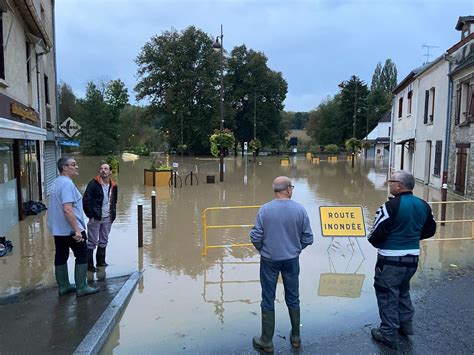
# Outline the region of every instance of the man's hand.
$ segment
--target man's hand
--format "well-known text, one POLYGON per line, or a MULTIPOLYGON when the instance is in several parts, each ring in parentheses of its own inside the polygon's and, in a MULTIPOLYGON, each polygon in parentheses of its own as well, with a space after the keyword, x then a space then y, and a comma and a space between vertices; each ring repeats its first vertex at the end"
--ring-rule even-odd
POLYGON ((72 237, 75 241, 79 243, 80 242, 84 241, 83 237, 81 232, 75 232, 73 236, 72 237))

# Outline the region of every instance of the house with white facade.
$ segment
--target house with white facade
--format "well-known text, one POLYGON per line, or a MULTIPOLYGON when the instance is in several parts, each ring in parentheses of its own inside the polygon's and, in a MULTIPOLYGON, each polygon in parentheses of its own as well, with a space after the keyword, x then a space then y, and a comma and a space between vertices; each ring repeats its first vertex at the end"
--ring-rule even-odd
POLYGON ((442 182, 443 161, 446 137, 446 131, 448 96, 448 68, 449 64, 444 54, 434 61, 412 71, 394 90, 395 96, 392 107, 393 121, 393 136, 392 147, 393 151, 391 163, 392 169, 410 171, 417 181, 440 189, 442 182))
POLYGON ((474 199, 474 16, 459 17, 459 19, 455 29, 461 32, 461 40, 447 51, 450 61, 449 73, 451 94, 450 99, 451 103, 450 108, 450 130, 448 133, 450 137, 448 174, 447 181, 449 190, 457 194, 459 194, 471 199, 474 199))
POLYGON ((54 45, 54 0, 0 0, 0 38, 2 42, 0 49, 0 235, 6 233, 12 226, 25 217, 24 203, 30 201, 40 201, 44 199, 56 174, 56 163, 59 153, 56 137, 57 133, 56 86, 56 71, 54 45))
POLYGON ((366 148, 366 153, 364 150, 364 155, 367 159, 371 160, 375 160, 376 163, 381 163, 388 162, 390 146, 391 124, 391 111, 387 111, 378 122, 376 127, 363 139, 370 144, 370 147, 366 148))

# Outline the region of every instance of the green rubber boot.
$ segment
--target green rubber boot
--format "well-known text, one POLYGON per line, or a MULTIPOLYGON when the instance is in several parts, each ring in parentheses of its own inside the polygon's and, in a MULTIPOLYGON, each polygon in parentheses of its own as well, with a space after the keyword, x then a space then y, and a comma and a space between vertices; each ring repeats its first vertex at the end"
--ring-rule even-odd
POLYGON ((68 269, 67 264, 62 264, 64 265, 59 265, 55 266, 55 273, 56 279, 58 286, 58 292, 60 296, 76 292, 76 288, 75 285, 70 284, 68 274, 68 269))
POLYGON ((259 337, 253 337, 253 345, 255 348, 263 350, 264 352, 271 353, 274 351, 274 346, 272 340, 274 332, 275 322, 275 310, 267 311, 262 309, 261 313, 262 315, 262 335, 259 337))
POLYGON ((297 348, 299 348, 301 344, 300 331, 300 308, 289 308, 289 312, 291 324, 292 328, 290 336, 290 340, 292 347, 297 348))
POLYGON ((79 297, 88 295, 93 294, 99 292, 99 288, 97 287, 90 287, 87 282, 87 272, 88 264, 76 264, 75 267, 75 272, 76 292, 76 296, 79 297))

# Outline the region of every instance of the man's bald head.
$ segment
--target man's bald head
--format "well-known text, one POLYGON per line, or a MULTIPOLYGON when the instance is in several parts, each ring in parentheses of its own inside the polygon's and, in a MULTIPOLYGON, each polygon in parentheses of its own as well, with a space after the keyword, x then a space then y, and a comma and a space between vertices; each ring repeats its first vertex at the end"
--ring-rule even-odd
POLYGON ((274 192, 279 192, 287 190, 291 185, 291 181, 288 177, 284 176, 280 176, 276 178, 275 178, 272 185, 274 192))

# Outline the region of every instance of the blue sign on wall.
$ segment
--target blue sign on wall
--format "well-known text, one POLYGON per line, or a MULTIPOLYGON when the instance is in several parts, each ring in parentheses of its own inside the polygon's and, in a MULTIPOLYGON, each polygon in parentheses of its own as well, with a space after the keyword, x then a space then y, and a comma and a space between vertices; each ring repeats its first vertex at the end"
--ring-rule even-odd
POLYGON ((74 147, 79 147, 80 145, 80 141, 76 140, 63 140, 65 141, 60 141, 59 144, 63 146, 74 147))

